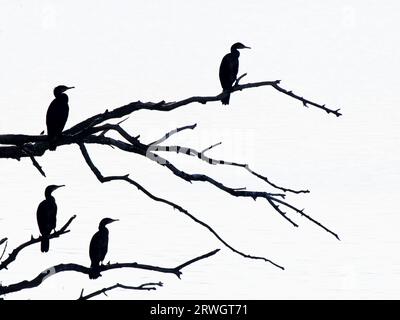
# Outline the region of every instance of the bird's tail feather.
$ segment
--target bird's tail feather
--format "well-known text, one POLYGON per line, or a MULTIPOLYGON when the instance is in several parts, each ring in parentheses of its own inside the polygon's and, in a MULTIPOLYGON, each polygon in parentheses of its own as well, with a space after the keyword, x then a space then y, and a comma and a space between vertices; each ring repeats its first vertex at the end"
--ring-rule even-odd
POLYGON ((92 279, 96 279, 101 276, 99 269, 99 265, 97 264, 93 264, 92 262, 89 272, 89 278, 92 279))
POLYGON ((229 105, 230 95, 230 93, 226 93, 226 96, 225 97, 221 99, 222 104, 225 105, 229 105))
POLYGON ((49 150, 53 151, 56 150, 56 140, 57 139, 53 138, 49 140, 49 150))
POLYGON ((45 237, 42 236, 41 243, 41 252, 48 252, 49 250, 49 238, 45 237))

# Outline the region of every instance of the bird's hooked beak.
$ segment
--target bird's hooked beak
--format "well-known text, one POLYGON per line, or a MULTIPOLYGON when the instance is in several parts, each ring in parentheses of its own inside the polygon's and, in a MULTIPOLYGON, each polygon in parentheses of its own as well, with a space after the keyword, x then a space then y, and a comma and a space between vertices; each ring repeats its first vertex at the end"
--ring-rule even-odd
POLYGON ((53 191, 54 191, 62 187, 65 187, 65 185, 55 185, 53 191))
POLYGON ((59 88, 59 93, 62 93, 68 90, 75 88, 74 86, 69 87, 67 86, 61 86, 63 87, 59 88))
POLYGON ((114 222, 119 221, 119 219, 111 219, 111 217, 107 224, 114 222))
POLYGON ((244 45, 243 49, 251 49, 251 47, 245 46, 244 45))

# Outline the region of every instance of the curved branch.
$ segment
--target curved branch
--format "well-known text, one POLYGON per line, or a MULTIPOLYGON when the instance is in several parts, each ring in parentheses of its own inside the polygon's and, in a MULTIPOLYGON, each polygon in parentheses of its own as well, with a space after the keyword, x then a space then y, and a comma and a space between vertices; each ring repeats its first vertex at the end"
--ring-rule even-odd
MULTIPOLYGON (((26 280, 6 286, 0 285, 0 295, 4 295, 6 294, 40 286, 47 278, 58 273, 70 271, 78 272, 89 275, 90 268, 74 263, 70 263, 66 264, 60 264, 49 268, 40 273, 40 274, 31 280, 26 280)), ((110 270, 124 268, 131 268, 140 269, 164 273, 175 274, 179 279, 182 273, 181 270, 188 265, 216 254, 221 249, 216 249, 206 254, 191 260, 179 266, 172 268, 161 267, 136 263, 137 262, 129 263, 118 263, 103 265, 99 266, 99 272, 104 272, 110 270)))
POLYGON ((103 294, 107 296, 106 292, 109 291, 119 288, 121 289, 132 290, 146 290, 148 291, 157 289, 156 286, 162 287, 163 283, 161 282, 157 282, 159 283, 145 283, 141 285, 137 286, 129 286, 118 283, 112 286, 101 289, 91 293, 84 296, 83 293, 84 290, 82 289, 80 296, 77 300, 87 300, 92 298, 98 295, 103 294))
MULTIPOLYGON (((16 248, 9 254, 8 258, 1 262, 0 265, 0 270, 5 269, 7 269, 8 265, 15 260, 20 251, 27 247, 36 243, 41 242, 42 238, 42 236, 35 238, 32 235, 31 240, 30 240, 20 245, 16 248)), ((73 215, 62 228, 57 231, 56 231, 49 235, 49 239, 51 239, 59 237, 62 235, 70 232, 71 231, 67 229, 72 222, 76 217, 76 215, 73 215)))
MULTIPOLYGON (((109 145, 114 146, 124 151, 136 153, 142 155, 163 166, 165 166, 175 175, 188 182, 197 181, 209 182, 218 188, 234 196, 250 197, 254 199, 258 197, 264 198, 268 197, 275 202, 277 199, 272 197, 277 195, 275 194, 256 191, 245 191, 240 188, 236 189, 227 187, 211 178, 203 174, 189 174, 180 170, 175 167, 167 160, 156 154, 149 152, 149 148, 147 148, 147 152, 142 150, 147 147, 146 146, 137 141, 135 146, 111 138, 105 137, 90 136, 83 140, 86 143, 91 143, 109 145)), ((249 171, 265 181, 269 180, 251 170, 248 170, 248 165, 244 164, 225 162, 222 160, 215 160, 221 162, 221 164, 226 164, 245 168, 249 171)), ((299 226, 288 217, 286 213, 279 209, 279 207, 268 201, 278 213, 295 227, 299 226)), ((307 215, 303 215, 309 220, 333 235, 338 238, 337 234, 333 232, 319 222, 307 215)), ((176 148, 172 148, 168 151, 174 151, 179 153, 188 154, 195 151, 194 149, 176 148)), ((112 180, 123 180, 129 181, 128 175, 120 177, 112 177, 112 180)), ((283 188, 286 190, 290 190, 296 193, 308 193, 308 190, 303 190, 299 191, 283 188)), ((300 213, 300 210, 284 202, 285 205, 297 212, 300 213)), ((101 182, 104 178, 99 171, 96 175, 101 182)), ((159 148, 164 151, 164 147, 150 147, 153 148, 159 148)), ((155 200, 149 192, 149 194, 145 193, 154 200, 155 200)), ((284 198, 285 194, 276 194, 284 198)), ((94 166, 92 169, 93 170, 99 170, 94 166)), ((211 163, 213 159, 203 156, 207 159, 211 159, 211 163)), ((176 204, 172 204, 172 206, 176 206, 176 204)), ((136 187, 136 182, 133 183, 136 187)))
POLYGON ((176 209, 190 218, 197 223, 208 229, 214 236, 228 248, 234 252, 246 258, 261 260, 268 262, 281 269, 284 270, 283 267, 268 259, 263 257, 249 255, 237 250, 230 245, 212 228, 204 222, 198 219, 182 207, 170 201, 155 196, 148 191, 137 182, 129 178, 129 175, 117 176, 103 176, 99 169, 96 167, 92 161, 84 144, 80 142, 79 146, 82 154, 86 162, 99 181, 103 183, 106 182, 120 180, 125 181, 133 185, 145 194, 150 198, 158 202, 162 202, 176 209))
MULTIPOLYGON (((213 185, 219 189, 233 196, 238 197, 243 197, 252 198, 254 201, 258 198, 270 199, 272 196, 276 196, 285 197, 285 194, 274 194, 265 192, 257 191, 249 191, 238 189, 231 188, 227 187, 221 183, 208 176, 204 174, 189 174, 175 167, 172 163, 165 159, 153 153, 152 160, 167 168, 175 175, 186 181, 190 182, 195 181, 207 182, 213 185)), ((283 213, 279 210, 276 211, 280 214, 294 226, 297 227, 298 225, 291 220, 287 215, 283 213)))

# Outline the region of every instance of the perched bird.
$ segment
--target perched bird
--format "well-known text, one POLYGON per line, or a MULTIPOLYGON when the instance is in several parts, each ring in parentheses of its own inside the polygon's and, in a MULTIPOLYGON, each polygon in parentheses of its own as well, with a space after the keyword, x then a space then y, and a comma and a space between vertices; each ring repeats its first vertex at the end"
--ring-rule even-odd
POLYGON ((231 52, 225 55, 222 60, 220 65, 219 72, 219 76, 222 88, 224 92, 227 92, 227 95, 221 100, 223 105, 229 105, 230 94, 229 91, 231 90, 234 83, 236 81, 239 67, 239 58, 240 54, 238 50, 240 49, 251 48, 246 46, 241 43, 237 42, 231 46, 231 52))
POLYGON ((41 244, 41 252, 48 252, 49 248, 49 236, 52 230, 55 230, 56 226, 57 206, 55 200, 56 199, 52 196, 52 192, 61 187, 64 187, 64 185, 49 185, 45 190, 45 199, 39 205, 37 211, 37 221, 41 235, 42 235, 41 244))
POLYGON ((108 218, 103 218, 100 223, 98 230, 93 236, 90 243, 89 249, 89 253, 91 264, 89 275, 89 279, 95 279, 100 276, 99 269, 100 263, 103 262, 108 250, 108 245, 109 237, 108 239, 109 232, 105 225, 119 220, 108 218))
POLYGON ((69 87, 62 85, 55 87, 53 91, 55 98, 51 103, 47 111, 46 118, 47 132, 50 146, 48 150, 56 150, 56 146, 55 141, 60 137, 63 130, 67 121, 68 115, 69 114, 68 97, 64 92, 75 87, 69 87))

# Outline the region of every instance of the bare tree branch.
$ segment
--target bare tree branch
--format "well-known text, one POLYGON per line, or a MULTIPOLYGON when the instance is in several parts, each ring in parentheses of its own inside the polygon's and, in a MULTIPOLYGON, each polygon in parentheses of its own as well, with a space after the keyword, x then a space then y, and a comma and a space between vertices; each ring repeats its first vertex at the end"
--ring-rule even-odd
POLYGON ((339 236, 334 232, 329 229, 308 215, 304 213, 304 209, 301 209, 301 210, 293 206, 286 202, 276 198, 271 199, 276 202, 280 203, 285 206, 293 210, 320 227, 337 238, 339 240, 340 240, 339 236))
POLYGON ((3 257, 7 247, 8 241, 7 243, 7 238, 4 238, 0 240, 0 245, 5 242, 5 247, 4 245, 3 251, 0 257, 0 261, 1 261, 3 257))
MULTIPOLYGON (((139 110, 170 111, 180 107, 194 103, 199 103, 204 104, 208 102, 214 102, 219 101, 224 98, 227 93, 223 92, 215 96, 195 96, 175 102, 169 102, 161 101, 157 103, 136 101, 115 109, 111 111, 107 110, 103 113, 98 114, 87 119, 75 125, 71 128, 63 132, 63 136, 57 142, 57 146, 65 144, 76 143, 77 136, 81 136, 85 131, 106 121, 112 119, 121 118, 139 110), (71 140, 75 136, 75 141, 71 140)), ((0 135, 0 145, 5 145, 0 148, 0 158, 12 158, 17 159, 28 156, 41 156, 49 148, 48 143, 48 139, 46 135, 32 135, 10 134, 0 135), (15 148, 15 146, 19 146, 33 143, 31 155, 24 154, 21 149, 15 148)), ((291 91, 284 89, 279 86, 281 80, 266 81, 243 84, 244 85, 237 85, 232 88, 231 93, 246 89, 264 86, 271 86, 275 89, 295 99, 300 101, 306 106, 310 105, 331 113, 339 117, 342 114, 338 111, 341 109, 333 110, 304 98, 295 94, 291 91)))
MULTIPOLYGON (((48 268, 31 280, 26 280, 13 284, 4 286, 0 284, 0 295, 4 295, 6 294, 40 286, 47 278, 58 273, 70 271, 78 272, 89 275, 90 268, 74 263, 68 263, 66 264, 61 264, 48 268)), ((105 272, 105 271, 123 268, 132 268, 153 271, 157 272, 173 274, 180 278, 182 273, 182 269, 190 264, 214 255, 221 249, 217 249, 197 258, 195 258, 187 262, 176 267, 170 268, 141 264, 135 262, 131 263, 116 263, 99 266, 99 272, 105 272)))
POLYGON ((107 296, 106 292, 109 291, 119 288, 121 289, 134 290, 145 290, 149 291, 158 289, 155 287, 162 287, 163 283, 161 282, 157 282, 159 283, 145 283, 139 286, 129 286, 118 283, 112 286, 101 289, 94 292, 86 295, 84 296, 83 294, 84 290, 82 289, 80 296, 77 300, 87 300, 92 298, 98 295, 103 294, 107 296))
MULTIPOLYGON (((16 248, 9 254, 8 258, 1 262, 0 263, 0 270, 5 269, 7 269, 8 265, 15 260, 20 251, 27 247, 36 243, 37 243, 41 242, 42 238, 42 236, 35 238, 32 236, 30 240, 20 245, 16 248)), ((62 228, 57 231, 56 231, 49 235, 49 239, 57 238, 58 237, 62 235, 70 232, 71 231, 67 229, 72 222, 76 217, 76 215, 75 215, 70 218, 62 228)))
POLYGON ((22 147, 22 150, 27 153, 31 160, 33 165, 36 167, 43 177, 46 177, 46 175, 39 163, 37 162, 35 158, 26 148, 22 147))
POLYGON ((92 161, 84 144, 80 143, 79 145, 83 156, 86 162, 99 181, 103 183, 106 182, 118 180, 122 180, 128 182, 136 187, 150 198, 158 202, 164 203, 183 213, 197 223, 208 229, 213 235, 227 247, 234 252, 246 258, 262 260, 266 261, 283 270, 283 267, 266 258, 262 257, 249 255, 237 250, 230 245, 212 228, 204 222, 198 219, 182 207, 172 202, 155 196, 148 191, 138 183, 134 180, 130 179, 128 174, 123 176, 103 176, 99 170, 92 161))
MULTIPOLYGON (((243 191, 233 188, 229 188, 209 177, 208 176, 199 174, 191 175, 177 169, 170 162, 156 154, 149 152, 145 152, 147 157, 161 165, 165 166, 176 175, 186 181, 205 181, 210 183, 224 191, 235 196, 241 196, 250 197, 254 199, 258 197, 265 198, 267 195, 271 197, 275 195, 263 192, 243 191)), ((134 147, 121 141, 105 137, 99 140, 99 137, 91 136, 83 140, 87 143, 96 143, 100 144, 113 145, 122 150, 139 154, 144 155, 143 147, 146 146, 142 144, 134 146, 134 147)), ((307 216, 304 217, 321 227, 333 235, 338 238, 336 234, 311 217, 307 216)), ((186 148, 173 149, 172 146, 169 150, 173 151, 177 150, 178 153, 190 154, 190 152, 198 152, 190 148, 189 153, 186 148)), ((281 209, 276 211, 294 226, 298 225, 290 219, 281 209)), ((242 167, 248 167, 248 165, 227 162, 227 164, 242 167)), ((164 150, 163 147, 150 147, 157 149, 164 150)), ((205 156, 207 160, 208 158, 211 163, 214 160, 205 156)), ((221 160, 216 160, 224 164, 226 163, 221 160)), ((285 196, 282 194, 277 194, 280 196, 285 196)), ((263 176, 259 175, 257 176, 261 178, 263 176)), ((277 206, 273 206, 276 210, 277 206)), ((290 208, 297 212, 298 212, 291 207, 290 208)), ((128 177, 126 177, 121 180, 124 180, 128 177)), ((299 194, 299 191, 295 192, 299 194)), ((275 201, 276 198, 272 199, 275 201)), ((302 192, 307 192, 308 190, 302 192)))
POLYGON ((223 142, 219 142, 217 143, 212 145, 204 149, 199 153, 202 155, 206 154, 204 153, 216 147, 217 146, 221 145, 222 143, 223 142))
POLYGON ((239 85, 240 80, 246 76, 247 76, 247 73, 245 73, 243 74, 237 78, 234 84, 234 87, 239 85))
POLYGON ((180 132, 181 131, 189 129, 194 130, 192 129, 196 128, 197 124, 192 124, 194 125, 189 125, 172 130, 164 135, 164 136, 157 140, 149 144, 152 145, 157 145, 163 142, 169 138, 171 136, 175 134, 180 132))
MULTIPOLYGON (((170 162, 156 154, 143 150, 146 146, 137 142, 135 146, 125 143, 121 141, 105 137, 100 138, 95 136, 92 136, 85 138, 84 143, 94 143, 99 144, 112 145, 122 150, 129 152, 133 152, 147 157, 159 164, 166 167, 177 176, 189 182, 198 181, 208 182, 221 189, 222 190, 235 196, 239 196, 250 197, 254 199, 258 197, 264 198, 267 196, 276 196, 276 194, 255 191, 242 191, 241 189, 229 188, 209 177, 201 174, 188 174, 174 167, 170 162)), ((307 219, 321 227, 333 235, 338 238, 336 234, 309 216, 305 216, 307 219)), ((290 219, 281 209, 276 211, 294 226, 298 225, 290 219)), ((195 149, 190 149, 189 152, 185 148, 179 149, 168 149, 172 151, 177 150, 178 153, 190 154, 195 149)), ((130 178, 125 177, 113 177, 113 180, 125 180, 130 178)), ((232 163, 230 164, 241 167, 247 166, 243 164, 232 163)), ((154 149, 162 148, 159 150, 164 150, 163 147, 150 147, 154 149)), ((284 194, 277 194, 279 196, 284 197, 284 194)), ((275 202, 276 198, 269 198, 275 202)), ((214 160, 213 159, 206 157, 210 161, 214 160)), ((222 160, 216 160, 225 163, 222 160)), ((278 206, 272 206, 276 209, 278 206)), ((292 209, 297 212, 294 208, 290 207, 292 209)), ((261 178, 263 176, 257 175, 261 178)), ((304 193, 309 190, 305 190, 304 193)), ((283 202, 287 204, 289 203, 283 202)))
MULTIPOLYGON (((176 168, 172 163, 167 160, 162 158, 154 153, 154 159, 158 159, 161 158, 161 161, 155 161, 163 166, 167 168, 175 175, 186 181, 190 182, 195 181, 207 182, 213 185, 219 189, 228 193, 233 196, 238 197, 245 197, 252 198, 254 201, 258 198, 270 199, 272 196, 276 196, 285 197, 285 194, 276 194, 258 191, 248 191, 240 189, 236 189, 227 187, 221 183, 206 175, 202 174, 189 174, 183 171, 176 168)), ((295 223, 285 214, 282 211, 278 210, 279 215, 280 214, 294 226, 296 227, 299 226, 295 223)))
MULTIPOLYGON (((281 187, 271 182, 268 178, 257 173, 250 169, 249 165, 245 164, 239 163, 223 160, 214 159, 205 155, 205 152, 210 150, 218 145, 222 144, 222 142, 212 145, 206 148, 200 152, 192 148, 175 145, 171 146, 159 146, 158 140, 148 145, 148 151, 157 151, 174 152, 196 157, 210 164, 215 165, 219 164, 223 165, 227 165, 245 168, 249 172, 253 175, 263 180, 273 187, 282 191, 286 192, 297 193, 309 193, 309 190, 295 190, 288 188, 281 187)), ((185 129, 194 129, 196 126, 196 124, 174 129, 166 134, 168 137, 185 129)))
POLYGON ((310 105, 321 109, 327 112, 328 114, 331 113, 337 116, 338 117, 342 115, 339 111, 341 110, 339 109, 333 110, 326 107, 325 108, 325 104, 323 105, 313 102, 300 96, 295 94, 291 91, 286 90, 279 86, 280 82, 280 79, 273 84, 272 83, 272 87, 281 92, 293 98, 302 102, 305 107, 307 107, 310 105))
MULTIPOLYGON (((214 96, 194 96, 178 101, 169 102, 161 101, 156 103, 136 101, 112 110, 107 110, 84 120, 63 132, 62 136, 55 142, 57 146, 78 144, 85 161, 96 177, 102 183, 113 181, 124 181, 135 187, 153 200, 163 203, 177 210, 205 228, 230 250, 246 258, 266 261, 281 269, 283 267, 264 257, 250 255, 237 250, 229 244, 208 224, 198 219, 181 206, 168 200, 155 196, 128 175, 104 176, 92 161, 84 144, 92 144, 103 145, 146 157, 169 169, 171 173, 180 178, 191 183, 195 181, 206 182, 223 191, 233 196, 256 199, 263 198, 271 205, 273 209, 294 226, 298 227, 297 223, 292 220, 284 210, 289 209, 302 216, 339 239, 338 235, 308 215, 285 200, 286 193, 309 193, 309 190, 298 190, 282 187, 272 182, 266 177, 254 171, 246 164, 214 159, 204 154, 210 150, 221 144, 221 142, 212 145, 200 151, 180 146, 159 146, 173 135, 184 130, 193 130, 197 124, 182 127, 171 131, 150 144, 144 144, 139 141, 139 135, 133 136, 120 126, 126 119, 120 119, 140 110, 150 110, 167 112, 194 103, 205 104, 209 102, 218 102, 226 96, 227 91, 214 96), (181 170, 154 152, 174 152, 196 157, 210 164, 226 165, 244 168, 252 175, 284 193, 272 193, 264 191, 249 191, 244 187, 228 187, 222 182, 212 178, 205 174, 191 174, 181 170), (105 135, 111 131, 117 133, 122 139, 114 139, 105 135), (121 120, 115 124, 105 123, 114 119, 121 120)), ((0 134, 0 158, 7 158, 19 160, 28 156, 36 169, 45 177, 44 171, 36 159, 44 155, 49 148, 48 137, 44 135, 0 134)), ((334 110, 314 102, 281 87, 280 80, 238 84, 245 74, 238 78, 230 93, 247 89, 268 86, 300 102, 307 107, 312 106, 341 117, 340 109, 334 110)), ((30 281, 26 280, 9 286, 0 286, 0 295, 7 293, 38 286, 49 276, 58 272, 73 271, 85 273, 89 272, 89 268, 71 263, 58 265, 48 269, 30 281)), ((219 249, 204 255, 193 259, 175 268, 164 268, 133 263, 106 265, 101 267, 101 271, 117 268, 138 268, 180 275, 180 269, 192 263, 215 254, 219 249)), ((23 248, 40 241, 42 237, 36 238, 32 239, 13 250, 7 259, 0 263, 0 270, 6 268, 16 257, 23 248)), ((75 217, 74 215, 64 227, 49 237, 53 238, 68 232, 67 228, 75 217)), ((84 297, 96 295, 123 286, 118 283, 112 287, 104 288, 84 297)))

